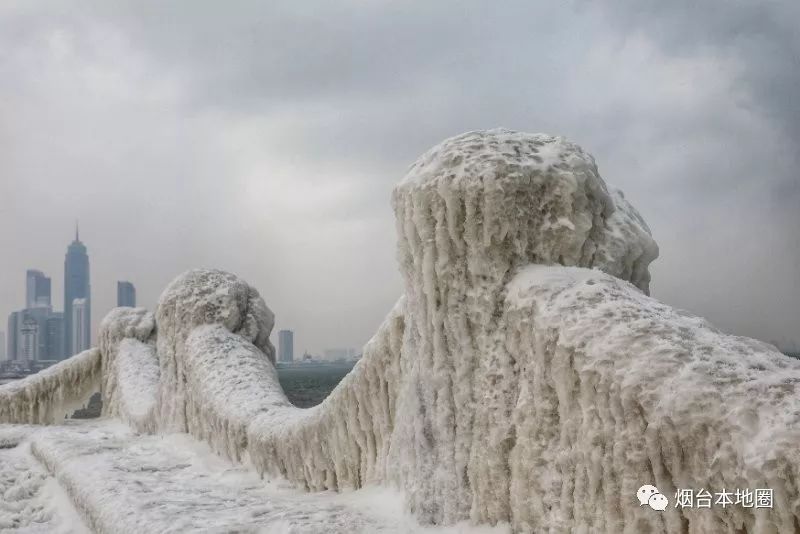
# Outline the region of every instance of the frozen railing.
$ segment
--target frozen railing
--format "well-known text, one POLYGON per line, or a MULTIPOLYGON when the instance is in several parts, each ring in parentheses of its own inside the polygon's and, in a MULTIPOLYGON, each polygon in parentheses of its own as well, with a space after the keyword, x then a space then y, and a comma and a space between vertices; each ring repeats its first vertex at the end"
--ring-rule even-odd
POLYGON ((77 398, 99 382, 107 415, 120 417, 142 432, 189 432, 233 460, 249 458, 264 477, 283 477, 310 491, 388 484, 403 489, 408 507, 423 523, 450 524, 467 518, 477 523, 509 522, 515 532, 566 531, 795 532, 799 527, 800 363, 759 342, 720 333, 704 321, 648 298, 649 265, 659 252, 645 223, 620 193, 605 186, 590 155, 562 138, 492 129, 451 138, 422 156, 393 193, 404 294, 364 350, 364 358, 321 405, 305 410, 291 406, 278 383, 269 336, 274 318, 254 288, 232 274, 209 270, 190 271, 174 281, 163 294, 154 316, 143 310, 114 311, 102 324, 99 347, 19 384, 0 387, 0 422, 57 423, 62 400, 77 398), (771 500, 694 509, 675 497, 693 489, 712 493, 759 488, 771 500), (639 504, 638 487, 654 485, 670 503, 662 512, 639 504))

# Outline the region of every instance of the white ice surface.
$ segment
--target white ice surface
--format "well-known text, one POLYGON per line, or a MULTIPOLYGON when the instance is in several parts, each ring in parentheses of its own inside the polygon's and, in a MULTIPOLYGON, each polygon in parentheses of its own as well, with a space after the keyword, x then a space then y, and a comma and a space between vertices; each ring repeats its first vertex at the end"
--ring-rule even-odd
POLYGON ((64 489, 45 470, 33 457, 30 451, 30 444, 24 441, 24 436, 30 433, 30 429, 11 429, 7 427, 0 427, 0 443, 4 442, 8 445, 22 440, 23 444, 7 448, 0 448, 0 533, 29 534, 86 534, 90 532, 70 501, 64 489))
POLYGON ((635 290, 630 284, 593 269, 535 266, 523 267, 508 285, 503 322, 508 331, 503 348, 516 358, 518 382, 510 403, 516 444, 507 457, 512 474, 510 492, 515 524, 533 528, 576 528, 608 532, 797 532, 800 501, 800 394, 800 361, 785 356, 766 343, 721 333, 701 318, 673 309, 635 290), (772 488, 776 500, 772 509, 715 506, 709 509, 676 509, 673 498, 677 488, 714 491, 750 488, 772 488), (631 506, 630 497, 643 484, 653 484, 670 499, 671 505, 664 513, 653 514, 645 507, 631 506))
MULTIPOLYGON (((7 524, 17 524, 12 532, 82 534, 87 531, 72 505, 30 453, 30 449, 69 491, 77 506, 95 532, 121 534, 168 532, 216 532, 322 534, 388 533, 501 534, 509 532, 507 527, 489 528, 461 524, 443 528, 423 527, 403 511, 403 495, 385 488, 371 487, 352 492, 301 492, 286 484, 264 482, 249 466, 221 459, 205 444, 183 434, 137 435, 124 425, 110 421, 72 423, 62 427, 54 426, 27 434, 20 446, 11 450, 0 450, 0 486, 13 501, 15 513, 0 515, 0 533, 7 524)), ((16 429, 0 426, 0 436, 16 429)), ((10 506, 0 504, 0 513, 10 506)))
POLYGON ((0 386, 0 423, 15 423, 48 424, 60 422, 87 403, 92 394, 100 389, 101 365, 101 354, 97 349, 90 349, 58 363, 40 372, 22 379, 0 386))
POLYGON ((156 428, 156 414, 159 389, 159 362, 153 346, 132 338, 126 338, 121 341, 118 356, 116 361, 119 402, 118 407, 119 415, 136 429, 143 432, 154 432, 156 428))

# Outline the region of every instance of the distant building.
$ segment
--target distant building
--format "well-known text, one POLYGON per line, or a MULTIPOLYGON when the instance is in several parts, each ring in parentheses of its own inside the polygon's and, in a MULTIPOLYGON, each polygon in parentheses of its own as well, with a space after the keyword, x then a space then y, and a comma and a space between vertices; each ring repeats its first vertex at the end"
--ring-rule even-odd
POLYGON ((19 344, 17 348, 17 360, 22 360, 30 362, 37 360, 40 353, 39 337, 40 329, 39 323, 32 315, 23 315, 19 332, 19 344))
POLYGON ((131 282, 125 281, 117 281, 117 307, 136 307, 136 292, 135 287, 131 282))
POLYGON ((7 324, 7 335, 6 344, 7 348, 6 355, 6 360, 11 361, 17 360, 18 331, 19 327, 19 312, 12 312, 9 316, 7 324))
POLYGON ((45 276, 41 271, 30 269, 26 273, 26 308, 46 307, 51 306, 51 279, 45 276))
POLYGON ((51 280, 43 272, 33 269, 26 270, 26 308, 9 314, 4 344, 3 359, 27 365, 42 362, 45 366, 73 354, 72 349, 79 346, 81 351, 90 346, 90 308, 88 274, 88 258, 85 247, 80 243, 76 228, 76 240, 70 245, 65 262, 65 295, 78 294, 86 296, 71 299, 65 308, 69 309, 69 317, 63 313, 54 313, 52 307, 51 280), (77 299, 81 301, 81 307, 78 314, 80 325, 77 334, 77 346, 72 341, 72 303, 77 299))
POLYGON ((7 357, 6 345, 5 334, 3 331, 0 331, 0 361, 6 361, 7 357))
POLYGON ((334 348, 330 349, 326 349, 324 352, 324 358, 329 361, 350 360, 355 359, 356 355, 355 349, 351 348, 334 348))
POLYGON ((283 362, 291 362, 294 360, 293 355, 293 332, 290 330, 281 330, 279 333, 279 344, 278 361, 283 362))
POLYGON ((60 360, 63 356, 63 313, 54 313, 49 305, 21 310, 11 313, 8 320, 8 329, 6 343, 7 348, 5 358, 10 361, 31 362, 60 360))
POLYGON ((69 357, 81 351, 74 351, 75 347, 84 347, 88 348, 91 344, 91 307, 89 259, 85 245, 79 240, 79 233, 76 226, 75 240, 69 245, 65 259, 64 282, 64 357, 69 357), (82 321, 80 330, 75 330, 73 303, 77 300, 81 300, 83 308, 80 313, 82 321), (76 343, 75 337, 81 338, 76 343))
POLYGON ((40 358, 43 360, 55 361, 64 359, 64 322, 63 313, 62 312, 52 313, 47 317, 45 325, 45 339, 46 357, 40 358))
POLYGON ((84 298, 78 298, 73 301, 71 307, 72 315, 70 323, 72 330, 70 338, 72 344, 71 349, 71 355, 77 354, 90 348, 89 323, 90 318, 89 307, 89 300, 84 298))

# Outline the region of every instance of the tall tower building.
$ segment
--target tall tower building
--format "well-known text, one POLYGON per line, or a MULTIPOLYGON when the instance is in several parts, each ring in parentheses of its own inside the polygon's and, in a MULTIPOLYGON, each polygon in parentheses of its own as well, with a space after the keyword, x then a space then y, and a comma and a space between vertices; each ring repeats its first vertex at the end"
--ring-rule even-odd
POLYGON ((45 276, 41 271, 30 269, 26 273, 26 308, 46 307, 51 306, 51 279, 45 276))
POLYGON ((4 332, 0 331, 0 361, 4 361, 7 359, 6 344, 5 336, 4 332))
POLYGON ((290 330, 281 330, 279 333, 279 354, 278 361, 283 362, 293 362, 293 332, 290 330))
POLYGON ((77 353, 73 348, 84 345, 91 346, 91 307, 89 259, 86 248, 79 238, 79 233, 76 225, 75 240, 69 245, 65 259, 64 290, 64 356, 69 357, 77 353), (75 344, 74 305, 76 299, 83 300, 81 315, 81 330, 79 331, 80 343, 75 344))
POLYGON ((127 281, 117 281, 117 307, 136 307, 136 293, 135 286, 131 283, 127 281))

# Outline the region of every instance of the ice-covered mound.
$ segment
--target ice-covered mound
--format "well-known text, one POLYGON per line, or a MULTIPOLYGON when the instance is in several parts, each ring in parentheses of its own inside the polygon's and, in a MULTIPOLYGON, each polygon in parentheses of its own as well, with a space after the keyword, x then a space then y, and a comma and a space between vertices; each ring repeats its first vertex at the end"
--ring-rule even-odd
MULTIPOLYGON (((158 328, 157 351, 160 364, 161 381, 158 406, 160 428, 181 431, 187 431, 186 406, 192 392, 187 389, 186 368, 186 342, 193 330, 200 326, 217 324, 251 343, 274 362, 274 349, 269 340, 269 334, 274 324, 274 316, 254 288, 236 276, 222 271, 198 269, 190 271, 178 277, 164 291, 159 301, 156 316, 158 328)), ((237 362, 227 362, 235 368, 237 362)))
POLYGON ((631 282, 646 293, 650 277, 647 267, 659 250, 638 213, 617 192, 611 193, 598 174, 594 159, 578 146, 558 137, 499 130, 466 133, 445 141, 419 158, 393 193, 398 236, 398 257, 405 282, 406 322, 403 351, 411 360, 407 385, 401 392, 395 441, 411 441, 393 448, 407 480, 411 507, 433 522, 450 522, 467 515, 480 522, 510 519, 508 456, 520 437, 516 435, 513 411, 520 361, 505 348, 510 334, 503 319, 505 288, 519 268, 531 264, 555 264, 598 268, 631 282))
POLYGON ((477 523, 509 523, 513 532, 794 532, 800 524, 800 408, 800 363, 756 341, 724 335, 700 319, 672 309, 647 296, 650 263, 658 253, 645 222, 620 194, 605 186, 590 155, 561 138, 492 129, 451 138, 421 157, 393 193, 404 294, 364 351, 363 359, 322 404, 306 411, 290 405, 278 383, 269 336, 274 318, 256 291, 236 275, 200 269, 178 277, 164 293, 154 316, 143 311, 114 312, 103 325, 100 347, 19 386, 1 387, 0 421, 52 422, 54 400, 99 382, 111 414, 144 432, 187 431, 232 460, 249 459, 263 477, 287 479, 305 490, 340 490, 379 484, 401 489, 408 509, 422 522, 441 525, 467 520, 477 523), (775 498, 773 509, 721 506, 703 510, 673 507, 676 489, 716 491, 770 487, 775 498), (671 501, 664 513, 639 506, 636 489, 654 483, 671 501))
POLYGON ((101 322, 98 343, 101 352, 102 370, 102 380, 99 388, 103 399, 103 414, 120 417, 138 430, 152 432, 156 430, 156 422, 154 413, 156 396, 159 384, 159 373, 158 362, 155 352, 156 323, 154 315, 143 308, 120 307, 111 311, 101 322))
POLYGON ((647 267, 658 255, 658 248, 642 218, 618 191, 609 189, 600 177, 593 157, 562 137, 497 129, 471 132, 448 139, 427 152, 414 163, 394 192, 393 201, 400 240, 400 261, 403 272, 418 274, 421 267, 428 268, 439 278, 468 276, 472 282, 481 277, 486 285, 506 282, 515 267, 535 263, 597 268, 626 280, 647 292, 650 276, 647 267))

